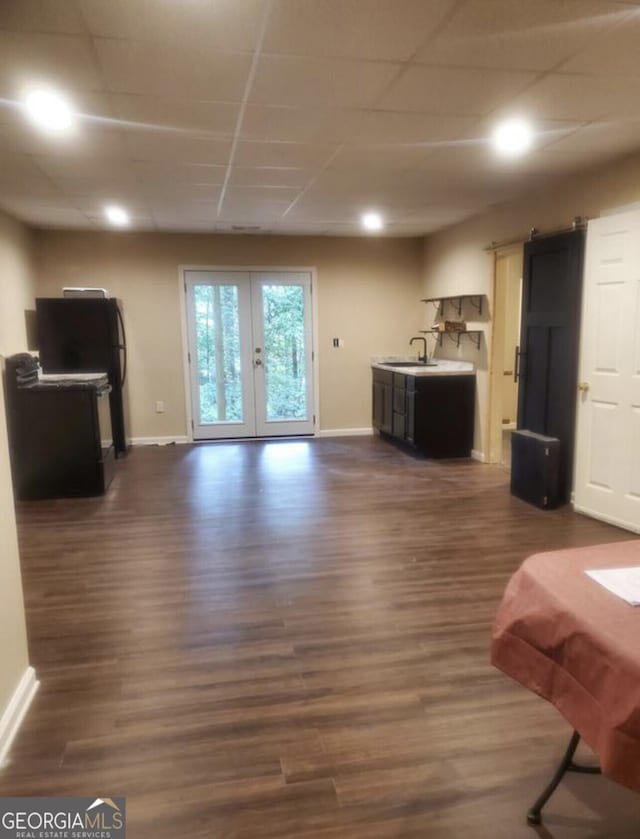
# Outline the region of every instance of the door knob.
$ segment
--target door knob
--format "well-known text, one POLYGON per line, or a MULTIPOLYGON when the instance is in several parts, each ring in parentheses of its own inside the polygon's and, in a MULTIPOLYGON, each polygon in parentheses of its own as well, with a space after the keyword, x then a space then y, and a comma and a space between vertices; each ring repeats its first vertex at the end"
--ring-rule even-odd
POLYGON ((587 382, 580 382, 578 386, 578 390, 583 393, 586 393, 589 389, 589 383, 587 382))
POLYGON ((257 366, 261 366, 262 364, 262 362, 260 358, 257 358, 255 361, 255 365, 257 366))

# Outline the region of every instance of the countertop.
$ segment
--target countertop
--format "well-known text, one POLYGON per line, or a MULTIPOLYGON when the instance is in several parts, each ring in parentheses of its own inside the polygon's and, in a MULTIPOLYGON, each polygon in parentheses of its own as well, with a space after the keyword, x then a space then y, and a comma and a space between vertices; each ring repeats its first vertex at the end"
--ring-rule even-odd
POLYGON ((371 357, 371 367, 393 372, 397 372, 412 376, 434 376, 441 375, 454 376, 475 375, 474 363, 463 361, 456 361, 440 359, 433 359, 435 363, 428 366, 410 366, 394 367, 393 362, 417 361, 417 359, 386 356, 382 357, 371 357))

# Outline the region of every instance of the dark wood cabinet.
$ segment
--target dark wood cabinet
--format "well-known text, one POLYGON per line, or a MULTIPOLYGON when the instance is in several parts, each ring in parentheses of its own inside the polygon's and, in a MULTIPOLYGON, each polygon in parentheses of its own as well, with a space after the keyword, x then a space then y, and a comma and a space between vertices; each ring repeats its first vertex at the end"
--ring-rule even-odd
POLYGON ((470 457, 473 444, 475 401, 475 375, 464 375, 412 376, 373 368, 373 427, 381 433, 415 449, 427 457, 434 458, 470 457))
POLYGON ((372 399, 373 412, 372 423, 374 428, 386 434, 392 434, 393 428, 393 374, 389 371, 378 370, 374 369, 373 374, 373 401, 372 399))
POLYGON ((22 500, 100 495, 106 491, 113 477, 114 459, 110 418, 109 389, 106 378, 101 386, 80 383, 61 385, 36 381, 28 385, 18 385, 16 374, 19 356, 6 359, 5 381, 6 409, 11 466, 15 497, 22 500))

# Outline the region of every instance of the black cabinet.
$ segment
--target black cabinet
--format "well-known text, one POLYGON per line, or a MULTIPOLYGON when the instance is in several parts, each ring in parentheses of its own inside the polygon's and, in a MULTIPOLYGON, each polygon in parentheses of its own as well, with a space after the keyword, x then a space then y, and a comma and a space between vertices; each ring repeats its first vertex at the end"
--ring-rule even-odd
POLYGON ((475 398, 475 375, 454 375, 412 376, 373 368, 373 426, 379 432, 415 449, 427 457, 434 458, 470 457, 473 445, 475 398))
POLYGON ((114 463, 109 404, 109 387, 105 378, 102 386, 78 383, 69 385, 42 384, 20 385, 17 381, 14 360, 10 357, 6 362, 5 378, 6 406, 10 456, 15 497, 20 500, 99 495, 105 492, 113 477, 114 463))
POLYGON ((393 372, 374 369, 373 374, 373 400, 372 404, 373 408, 373 427, 382 432, 388 434, 392 434, 392 416, 393 412, 392 408, 393 392, 393 372))

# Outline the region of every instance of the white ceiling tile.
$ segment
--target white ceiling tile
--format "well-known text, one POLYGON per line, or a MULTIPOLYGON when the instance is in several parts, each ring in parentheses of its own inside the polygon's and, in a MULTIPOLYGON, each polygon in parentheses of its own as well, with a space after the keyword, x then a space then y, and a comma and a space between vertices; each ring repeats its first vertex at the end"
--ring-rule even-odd
POLYGON ((590 43, 587 49, 583 50, 577 55, 570 59, 559 68, 564 72, 578 72, 588 74, 616 75, 625 76, 637 76, 640 71, 639 65, 640 53, 640 9, 636 8, 632 16, 627 16, 623 23, 615 30, 602 33, 598 39, 590 43))
POLYGON ((204 163, 220 165, 225 165, 229 157, 231 146, 231 140, 221 140, 207 137, 193 136, 189 133, 171 132, 137 131, 125 131, 125 139, 127 148, 132 159, 186 164, 191 163, 204 163))
POLYGON ((53 136, 33 130, 24 123, 15 123, 11 125, 5 124, 0 127, 0 132, 5 139, 16 150, 43 157, 57 157, 73 161, 83 161, 89 159, 95 162, 101 159, 125 158, 125 147, 122 132, 112 129, 106 129, 83 124, 71 137, 53 136))
POLYGON ((254 197, 246 197, 235 194, 233 196, 225 198, 219 218, 223 221, 232 221, 236 223, 246 222, 257 223, 266 223, 279 219, 289 206, 291 202, 289 200, 265 199, 261 200, 254 197))
POLYGON ((225 195, 225 202, 235 203, 246 202, 265 203, 269 204, 274 203, 283 204, 286 206, 300 194, 300 189, 293 187, 255 186, 231 185, 227 187, 225 195))
POLYGON ((300 142, 317 144, 336 143, 344 141, 355 131, 362 117, 362 111, 345 109, 327 109, 320 104, 316 107, 287 107, 249 104, 246 108, 240 136, 244 139, 300 142))
POLYGON ((213 185, 183 184, 168 185, 153 183, 144 183, 138 190, 138 195, 144 196, 148 203, 155 204, 161 202, 166 205, 174 203, 188 204, 192 202, 195 207, 201 204, 217 205, 221 192, 221 186, 213 185))
POLYGON ((288 216, 273 223, 273 228, 275 232, 281 235, 307 235, 314 236, 326 234, 326 226, 318 223, 311 222, 295 221, 288 216))
POLYGON ((533 118, 546 119, 576 120, 581 122, 598 121, 605 119, 640 117, 640 77, 620 79, 615 77, 591 76, 572 74, 552 74, 542 78, 520 95, 514 98, 512 103, 513 109, 529 115, 533 118))
POLYGON ((302 143, 284 142, 272 142, 240 141, 237 146, 234 162, 239 167, 272 167, 287 166, 299 168, 316 168, 323 164, 335 152, 335 147, 302 143))
POLYGON ((382 144, 380 147, 351 145, 342 147, 333 159, 328 168, 348 177, 351 172, 375 178, 377 174, 387 176, 406 171, 418 165, 433 151, 429 148, 425 149, 420 144, 403 146, 382 144))
POLYGON ((536 0, 532 2, 520 2, 512 0, 482 0, 460 5, 456 12, 433 40, 420 51, 416 60, 427 64, 529 70, 549 70, 587 46, 591 49, 603 32, 624 20, 629 14, 629 9, 617 3, 600 0, 536 0))
POLYGON ((33 85, 45 85, 65 89, 69 91, 80 90, 100 91, 104 88, 99 68, 94 58, 89 37, 0 31, 0 96, 17 100, 33 85))
POLYGON ((159 221, 165 218, 177 218, 181 219, 185 222, 214 223, 217 217, 217 202, 209 202, 205 201, 199 202, 194 201, 170 200, 156 200, 149 202, 149 208, 153 217, 159 221))
POLYGON ((239 110, 239 104, 175 98, 170 98, 133 94, 112 94, 110 98, 115 116, 120 120, 159 129, 174 129, 182 132, 193 131, 201 133, 205 132, 217 137, 233 137, 239 110))
POLYGON ((371 106, 382 93, 399 70, 401 65, 374 62, 336 59, 324 59, 300 56, 263 56, 260 60, 249 100, 252 103, 298 107, 331 109, 350 108, 363 108, 371 106))
POLYGON ((379 108, 390 110, 408 110, 429 114, 471 116, 481 116, 498 107, 521 91, 535 79, 535 74, 517 71, 510 72, 486 69, 477 70, 441 67, 411 66, 394 84, 378 103, 379 108))
POLYGON ((184 45, 188 44, 187 53, 194 41, 208 47, 210 51, 218 50, 251 52, 256 44, 263 0, 184 0, 78 0, 80 9, 90 32, 94 35, 115 38, 184 45))
POLYGON ((640 147, 640 122, 630 123, 598 123, 587 126, 529 156, 521 162, 520 170, 525 174, 530 173, 537 176, 552 177, 571 173, 601 165, 608 159, 637 151, 640 147))
POLYGON ((178 161, 134 160, 131 163, 132 168, 140 182, 144 184, 149 183, 161 184, 169 187, 181 184, 196 184, 219 185, 224 182, 226 171, 226 165, 198 164, 185 164, 178 161))
POLYGON ((10 205, 5 205, 6 210, 13 214, 22 221, 39 227, 82 228, 90 228, 94 226, 86 215, 70 206, 57 206, 43 205, 36 200, 32 201, 25 200, 21 202, 12 201, 10 205))
POLYGON ((0 31, 34 31, 47 33, 83 34, 85 30, 84 23, 74 2, 56 2, 56 0, 3 0, 0 4, 0 31))
POLYGON ((368 209, 366 202, 360 201, 357 196, 347 200, 315 193, 313 189, 303 195, 295 205, 288 213, 286 217, 288 221, 303 222, 311 223, 315 220, 322 224, 331 222, 338 223, 352 223, 358 220, 363 210, 368 209))
POLYGON ((230 185, 241 186, 293 187, 299 188, 307 184, 313 175, 312 170, 304 168, 286 167, 243 167, 233 166, 229 181, 230 185))
POLYGON ((271 53, 325 56, 345 56, 380 60, 407 61, 431 34, 454 5, 452 0, 365 0, 324 0, 274 0, 265 38, 264 51, 271 53))
POLYGON ((177 41, 171 44, 160 44, 152 42, 105 39, 95 39, 95 48, 102 67, 107 88, 112 92, 146 94, 160 97, 217 100, 231 102, 241 102, 252 57, 248 54, 218 52, 205 46, 199 47, 190 43, 187 48, 184 42, 177 41))
POLYGON ((48 154, 31 158, 41 171, 54 180, 64 180, 68 182, 101 184, 116 183, 138 183, 135 172, 131 163, 124 159, 107 159, 103 158, 97 163, 95 157, 75 157, 71 155, 56 155, 48 154))
POLYGON ((477 117, 453 116, 439 116, 414 112, 371 110, 363 113, 357 128, 349 137, 348 144, 381 145, 391 145, 422 144, 426 147, 433 143, 437 144, 448 141, 456 141, 474 136, 474 129, 478 121, 477 117))

